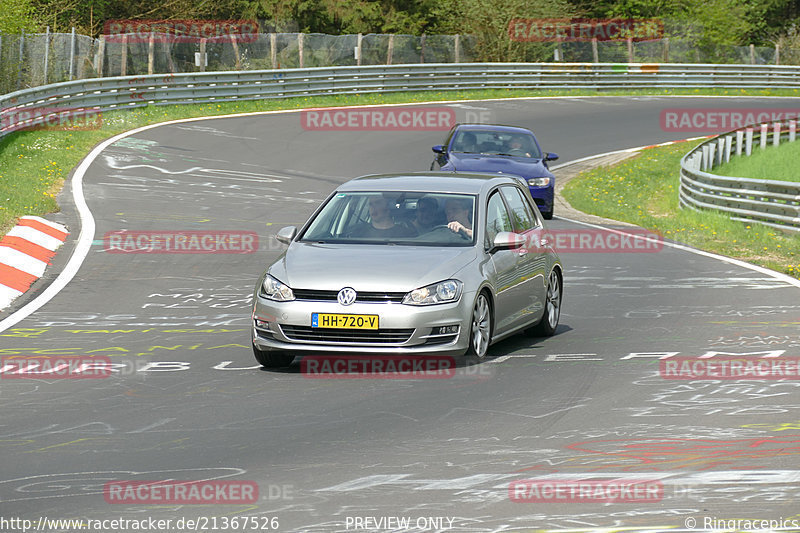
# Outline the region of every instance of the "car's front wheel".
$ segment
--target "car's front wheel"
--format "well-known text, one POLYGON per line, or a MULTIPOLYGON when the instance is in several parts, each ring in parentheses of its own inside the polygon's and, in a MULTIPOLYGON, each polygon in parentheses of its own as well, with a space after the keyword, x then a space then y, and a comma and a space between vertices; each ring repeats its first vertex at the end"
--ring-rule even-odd
POLYGON ((526 331, 529 335, 537 337, 552 336, 555 332, 559 322, 560 316, 562 293, 562 286, 561 279, 556 269, 553 269, 549 276, 546 292, 544 313, 540 321, 526 331))
POLYGON ((489 300, 485 293, 481 292, 477 297, 473 311, 470 332, 470 344, 466 355, 470 356, 474 356, 479 360, 484 359, 488 351, 488 347, 491 339, 492 321, 492 312, 489 300))
POLYGON ((253 344, 253 353, 258 363, 267 368, 273 368, 288 367, 292 362, 294 358, 294 355, 288 354, 283 352, 265 351, 259 349, 253 344))

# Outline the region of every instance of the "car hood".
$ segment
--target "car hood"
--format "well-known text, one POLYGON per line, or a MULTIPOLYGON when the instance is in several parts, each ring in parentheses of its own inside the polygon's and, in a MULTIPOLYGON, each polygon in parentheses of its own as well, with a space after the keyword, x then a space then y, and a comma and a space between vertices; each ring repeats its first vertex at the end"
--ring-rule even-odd
POLYGON ((406 292, 425 285, 451 278, 454 274, 476 258, 477 254, 475 247, 455 247, 449 248, 437 247, 386 245, 322 244, 293 242, 282 257, 269 268, 269 273, 292 288, 323 290, 339 290, 347 286, 362 291, 406 292))
POLYGON ((453 170, 463 172, 469 171, 490 172, 500 172, 518 175, 525 178, 538 177, 553 177, 540 159, 536 159, 520 157, 498 156, 474 154, 458 154, 450 153, 450 161, 453 166, 453 170))

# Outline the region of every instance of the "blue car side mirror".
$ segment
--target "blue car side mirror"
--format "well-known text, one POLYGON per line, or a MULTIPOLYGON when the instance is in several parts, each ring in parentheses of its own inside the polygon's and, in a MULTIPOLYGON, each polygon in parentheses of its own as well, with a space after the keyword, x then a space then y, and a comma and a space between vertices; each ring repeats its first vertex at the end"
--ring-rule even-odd
POLYGON ((436 145, 432 147, 432 151, 439 154, 443 154, 444 153, 444 149, 443 145, 436 145))
POLYGON ((558 159, 559 158, 558 154, 549 152, 547 152, 544 159, 546 160, 544 161, 553 161, 558 159))

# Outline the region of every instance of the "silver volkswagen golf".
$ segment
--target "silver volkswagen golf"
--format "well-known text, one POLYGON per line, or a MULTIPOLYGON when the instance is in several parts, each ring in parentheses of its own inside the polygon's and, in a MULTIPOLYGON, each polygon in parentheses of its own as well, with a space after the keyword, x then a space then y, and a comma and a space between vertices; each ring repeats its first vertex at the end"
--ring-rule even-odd
POLYGON ((535 336, 553 336, 559 321, 563 282, 561 261, 549 244, 539 239, 543 231, 543 219, 522 184, 514 176, 430 172, 366 176, 351 180, 338 187, 299 230, 293 225, 280 230, 276 237, 289 248, 266 270, 256 287, 252 312, 252 342, 256 360, 265 367, 289 366, 295 355, 343 352, 379 354, 468 354, 483 360, 490 344, 523 330, 535 336))

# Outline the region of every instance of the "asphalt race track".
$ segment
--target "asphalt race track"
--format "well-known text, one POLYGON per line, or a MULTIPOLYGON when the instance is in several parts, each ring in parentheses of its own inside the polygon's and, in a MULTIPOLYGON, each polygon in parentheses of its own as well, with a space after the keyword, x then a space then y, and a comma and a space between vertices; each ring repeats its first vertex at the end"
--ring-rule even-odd
MULTIPOLYGON (((306 532, 406 530, 362 519, 410 518, 410 531, 488 532, 629 527, 631 531, 686 531, 715 519, 800 519, 800 381, 679 381, 659 377, 659 357, 725 358, 737 353, 753 359, 800 356, 800 288, 760 272, 667 246, 656 253, 564 253, 565 293, 559 333, 548 340, 517 336, 493 346, 485 364, 460 367, 450 379, 309 379, 299 372, 298 359, 288 371, 261 370, 251 354, 249 302, 259 274, 282 250, 273 235, 282 225, 301 224, 335 185, 357 175, 427 169, 444 132, 304 131, 297 112, 188 122, 152 128, 116 142, 95 160, 84 177, 84 193, 96 223, 93 246, 73 280, 45 306, 0 334, 1 357, 56 355, 106 357, 121 369, 105 379, 0 379, 1 518, 164 519, 217 519, 238 517, 275 518, 250 529, 306 532), (123 229, 159 232, 181 230, 255 232, 260 242, 256 254, 180 254, 112 253, 104 251, 103 235, 123 229), (109 503, 102 490, 108 481, 229 480, 256 482, 260 493, 257 503, 176 504, 139 502, 109 503), (664 490, 658 501, 604 503, 595 501, 515 502, 508 495, 511 482, 533 478, 560 480, 617 478, 659 482, 664 490)), ((661 131, 659 111, 676 107, 790 107, 786 100, 636 97, 609 97, 467 103, 454 105, 460 120, 468 112, 488 112, 493 121, 533 128, 545 150, 559 153, 562 163, 604 152, 700 135, 661 131)), ((41 292, 70 258, 80 226, 69 185, 59 198, 64 211, 50 218, 68 225, 73 234, 35 290, 41 292)), ((556 216, 551 229, 586 229, 556 216)), ((37 295, 29 292, 0 317, 0 321, 37 295)))

